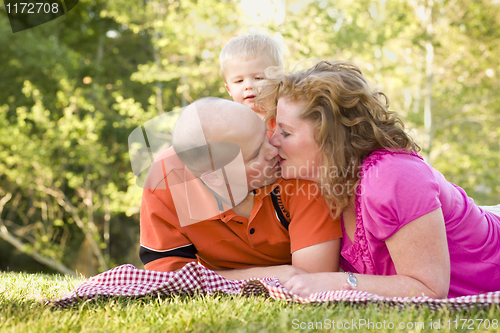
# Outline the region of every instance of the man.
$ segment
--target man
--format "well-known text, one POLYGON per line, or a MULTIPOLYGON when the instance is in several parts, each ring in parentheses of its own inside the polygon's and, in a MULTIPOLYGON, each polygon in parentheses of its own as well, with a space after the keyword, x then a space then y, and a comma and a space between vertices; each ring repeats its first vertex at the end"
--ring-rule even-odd
POLYGON ((336 271, 338 267, 341 231, 340 222, 333 220, 316 184, 305 181, 279 179, 277 150, 269 142, 265 124, 249 107, 226 100, 215 98, 206 98, 194 102, 183 111, 174 130, 173 145, 158 156, 150 170, 143 194, 141 212, 141 245, 140 256, 147 270, 172 271, 178 270, 188 262, 197 261, 228 279, 244 279, 252 277, 276 276, 281 279, 286 279, 296 274, 308 272, 336 271))

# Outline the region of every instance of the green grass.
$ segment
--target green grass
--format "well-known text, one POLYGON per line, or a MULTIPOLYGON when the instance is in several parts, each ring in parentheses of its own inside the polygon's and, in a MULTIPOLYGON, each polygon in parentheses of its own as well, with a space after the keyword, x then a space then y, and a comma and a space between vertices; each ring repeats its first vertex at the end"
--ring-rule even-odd
POLYGON ((146 297, 133 299, 116 297, 111 299, 83 302, 67 310, 56 310, 41 304, 40 300, 57 298, 72 290, 81 280, 55 275, 12 273, 0 273, 0 332, 276 332, 301 331, 312 332, 317 330, 308 328, 310 324, 340 322, 358 322, 357 329, 341 330, 336 331, 439 332, 459 331, 464 332, 500 332, 500 328, 486 330, 478 327, 480 319, 500 320, 500 307, 494 306, 487 308, 451 313, 445 308, 433 313, 423 308, 408 307, 402 311, 378 305, 352 306, 344 304, 336 305, 307 305, 291 304, 262 297, 245 297, 221 295, 205 296, 146 297), (359 323, 364 320, 382 324, 385 320, 387 329, 359 327, 359 323), (418 322, 424 322, 424 329, 397 329, 399 322, 406 324, 418 322), (443 327, 448 320, 454 326, 453 320, 457 320, 458 330, 443 327), (441 320, 441 329, 430 329, 430 323, 441 320), (395 329, 388 329, 389 322, 394 323, 395 329), (474 319, 474 324, 467 328, 474 319), (464 326, 465 319, 469 320, 464 326))

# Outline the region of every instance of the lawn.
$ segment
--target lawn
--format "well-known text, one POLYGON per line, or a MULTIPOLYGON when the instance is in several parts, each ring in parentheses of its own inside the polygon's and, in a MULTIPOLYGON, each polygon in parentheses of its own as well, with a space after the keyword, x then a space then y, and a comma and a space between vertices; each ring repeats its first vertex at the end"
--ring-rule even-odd
POLYGON ((357 306, 345 304, 335 305, 307 305, 291 304, 262 297, 246 297, 219 295, 205 296, 201 295, 189 296, 126 298, 115 298, 104 300, 84 302, 68 310, 56 310, 42 304, 40 300, 57 298, 73 289, 81 280, 58 275, 27 274, 21 273, 0 273, 0 332, 252 332, 327 331, 334 327, 337 331, 418 332, 486 332, 500 332, 500 306, 451 313, 445 307, 434 313, 424 308, 407 307, 403 311, 380 305, 357 306))

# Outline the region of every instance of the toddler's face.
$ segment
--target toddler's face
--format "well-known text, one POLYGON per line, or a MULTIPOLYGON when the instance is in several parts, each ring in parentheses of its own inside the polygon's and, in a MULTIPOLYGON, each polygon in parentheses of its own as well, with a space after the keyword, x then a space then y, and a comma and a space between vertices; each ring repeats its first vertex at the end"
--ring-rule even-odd
POLYGON ((252 88, 252 86, 255 82, 265 79, 264 72, 267 67, 272 66, 271 62, 264 58, 258 58, 247 60, 239 59, 234 59, 229 61, 225 67, 225 76, 226 82, 225 87, 235 102, 245 105, 258 113, 260 112, 255 108, 254 100, 256 93, 252 88))

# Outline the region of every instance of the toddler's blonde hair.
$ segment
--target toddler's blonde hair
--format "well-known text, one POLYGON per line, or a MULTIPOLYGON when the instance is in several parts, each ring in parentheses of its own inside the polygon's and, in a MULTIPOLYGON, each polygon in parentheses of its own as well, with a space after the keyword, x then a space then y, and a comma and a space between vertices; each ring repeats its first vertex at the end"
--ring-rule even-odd
POLYGON ((225 75, 224 71, 225 65, 229 61, 236 59, 248 60, 255 59, 259 57, 268 57, 271 62, 271 66, 284 67, 283 54, 282 50, 277 41, 270 36, 262 34, 245 34, 232 38, 223 48, 219 57, 222 75, 225 81, 225 75))

